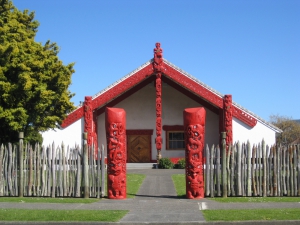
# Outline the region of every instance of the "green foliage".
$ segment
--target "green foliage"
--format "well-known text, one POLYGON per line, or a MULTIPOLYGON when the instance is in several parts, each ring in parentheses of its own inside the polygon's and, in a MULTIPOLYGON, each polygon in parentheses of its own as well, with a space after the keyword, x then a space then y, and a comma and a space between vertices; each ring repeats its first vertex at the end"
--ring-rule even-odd
POLYGON ((175 164, 175 168, 178 169, 185 169, 186 164, 185 159, 179 159, 177 163, 175 164))
POLYGON ((10 0, 0 0, 0 125, 0 142, 14 142, 18 140, 18 131, 24 131, 25 137, 34 131, 38 132, 47 130, 51 128, 55 128, 57 123, 60 124, 65 117, 66 113, 74 109, 74 105, 70 100, 73 95, 68 89, 71 83, 71 76, 74 72, 73 63, 64 66, 58 57, 59 49, 56 43, 52 43, 48 40, 44 45, 34 41, 35 36, 39 25, 38 21, 34 20, 34 12, 29 12, 25 10, 22 12, 15 8, 10 0))
POLYGON ((276 115, 272 115, 271 117, 270 115, 270 122, 274 125, 282 130, 283 132, 277 135, 276 140, 277 143, 285 144, 289 144, 298 139, 299 137, 300 139, 300 124, 291 118, 283 116, 276 115))
POLYGON ((157 166, 161 169, 172 169, 174 168, 174 164, 172 162, 169 158, 162 158, 159 160, 159 165, 157 166))

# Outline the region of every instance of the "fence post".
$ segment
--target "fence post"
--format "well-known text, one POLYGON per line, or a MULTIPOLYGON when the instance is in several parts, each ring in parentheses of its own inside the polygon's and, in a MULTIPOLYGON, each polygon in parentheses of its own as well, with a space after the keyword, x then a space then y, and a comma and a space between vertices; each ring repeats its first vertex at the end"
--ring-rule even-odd
POLYGON ((101 154, 101 197, 103 198, 105 195, 105 159, 104 150, 104 146, 102 143, 101 154))
POLYGON ((249 139, 247 142, 247 196, 250 197, 252 196, 251 183, 251 145, 249 139))
POLYGON ((88 169, 89 171, 88 158, 88 153, 87 136, 87 132, 83 133, 83 143, 83 167, 84 185, 84 198, 89 198, 89 176, 88 169))
POLYGON ((23 194, 24 187, 23 164, 23 142, 24 134, 23 132, 19 132, 19 188, 18 193, 19 191, 19 197, 24 197, 24 192, 23 194))
POLYGON ((210 175, 211 177, 210 171, 211 173, 210 168, 213 166, 210 163, 210 152, 209 147, 210 146, 206 145, 206 154, 205 171, 205 191, 206 191, 205 195, 208 196, 210 195, 210 175))
POLYGON ((237 147, 237 196, 242 196, 241 175, 241 158, 242 150, 240 142, 238 140, 237 147))
POLYGON ((266 197, 267 195, 267 170, 266 155, 266 144, 264 138, 262 141, 262 149, 263 165, 263 197, 266 197))
POLYGON ((226 132, 222 132, 221 135, 222 133, 222 168, 221 166, 222 170, 222 197, 227 197, 227 179, 226 162, 226 132))

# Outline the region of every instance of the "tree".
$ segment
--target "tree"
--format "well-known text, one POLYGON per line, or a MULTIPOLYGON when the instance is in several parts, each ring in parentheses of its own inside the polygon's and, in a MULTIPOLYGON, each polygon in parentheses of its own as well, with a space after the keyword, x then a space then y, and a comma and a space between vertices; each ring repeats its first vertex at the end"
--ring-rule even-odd
POLYGON ((75 108, 73 104, 70 100, 74 95, 68 89, 71 83, 71 77, 74 72, 73 63, 64 66, 62 62, 58 57, 59 49, 56 43, 52 43, 48 41, 43 45, 34 40, 39 25, 38 21, 34 20, 34 12, 29 12, 28 10, 20 11, 12 4, 11 0, 0 0, 0 143, 7 142, 13 142, 17 140, 19 131, 23 131, 25 137, 31 136, 31 139, 40 132, 56 127, 57 122, 59 125, 65 117, 67 113, 75 108))
POLYGON ((294 141, 298 138, 300 137, 300 124, 291 118, 283 116, 275 115, 271 115, 270 118, 270 122, 274 125, 282 130, 283 132, 278 135, 277 134, 276 141, 278 143, 284 143, 288 144, 294 141))

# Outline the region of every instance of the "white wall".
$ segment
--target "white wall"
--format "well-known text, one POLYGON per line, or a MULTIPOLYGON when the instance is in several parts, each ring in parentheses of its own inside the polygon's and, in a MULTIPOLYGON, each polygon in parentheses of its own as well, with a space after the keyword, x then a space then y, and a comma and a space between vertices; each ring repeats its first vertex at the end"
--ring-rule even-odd
POLYGON ((260 121, 258 119, 256 126, 252 128, 251 128, 235 118, 233 118, 233 141, 234 143, 238 141, 240 141, 240 143, 245 143, 249 140, 252 146, 253 144, 257 145, 257 144, 262 142, 262 139, 264 139, 266 144, 270 146, 275 144, 275 131, 270 128, 269 128, 260 121))
MULTIPOLYGON (((155 105, 156 93, 154 84, 153 82, 113 107, 122 108, 126 111, 126 121, 127 119, 126 129, 153 129, 153 134, 151 141, 152 151, 151 159, 155 161, 157 152, 155 143, 156 131, 156 114, 155 105)), ((163 125, 183 125, 183 111, 185 108, 198 107, 202 107, 199 104, 168 85, 164 83, 162 88, 162 119, 163 125)), ((219 133, 218 135, 219 127, 219 116, 209 110, 206 110, 206 142, 210 145, 214 143, 218 143, 219 133)), ((185 157, 184 150, 166 150, 166 132, 162 131, 163 144, 161 153, 163 157, 185 157)), ((105 116, 103 112, 98 118, 98 143, 100 147, 103 143, 106 149, 105 126, 105 116)))
POLYGON ((65 146, 74 147, 78 144, 81 148, 82 140, 83 125, 84 121, 83 118, 81 118, 69 126, 64 129, 60 130, 60 129, 51 130, 42 133, 43 139, 43 146, 47 146, 52 145, 53 141, 57 147, 59 145, 63 143, 64 143, 65 146))
MULTIPOLYGON (((156 118, 155 103, 156 93, 154 83, 151 83, 114 106, 117 108, 123 108, 126 112, 126 129, 152 129, 153 133, 151 142, 152 152, 151 159, 155 161, 157 152, 156 151, 155 141, 156 133, 156 118)), ((202 107, 198 103, 166 84, 163 84, 162 95, 162 117, 163 125, 183 125, 183 111, 185 108, 202 107)), ((233 117, 233 141, 247 142, 249 140, 251 144, 258 144, 264 139, 268 145, 273 145, 275 142, 275 131, 270 128, 260 121, 258 121, 256 127, 252 128, 233 117)), ((51 145, 54 141, 56 145, 63 143, 67 146, 74 147, 75 144, 82 145, 82 135, 84 124, 83 118, 80 119, 63 130, 56 129, 55 131, 52 130, 42 133, 44 146, 51 145)), ((205 141, 209 146, 219 143, 219 116, 206 108, 206 118, 205 141)), ((99 148, 103 143, 106 150, 105 117, 105 112, 98 117, 98 142, 99 148)), ((166 132, 162 131, 163 144, 161 153, 163 157, 185 157, 184 150, 166 150, 166 132)))

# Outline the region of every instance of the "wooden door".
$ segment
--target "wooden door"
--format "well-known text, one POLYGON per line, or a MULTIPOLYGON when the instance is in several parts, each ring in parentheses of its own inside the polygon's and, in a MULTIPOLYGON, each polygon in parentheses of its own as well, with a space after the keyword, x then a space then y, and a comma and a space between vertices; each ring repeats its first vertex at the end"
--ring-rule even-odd
POLYGON ((151 135, 128 135, 127 138, 128 159, 128 162, 131 163, 149 163, 150 161, 151 139, 151 135))

